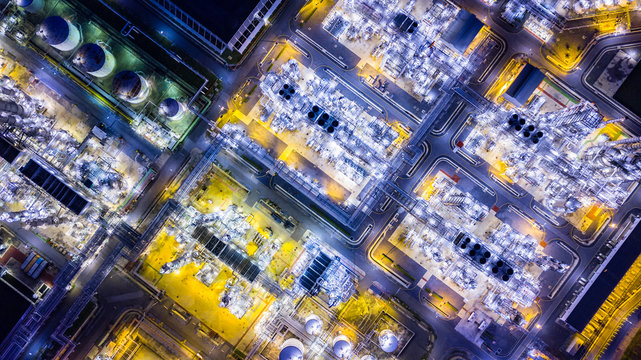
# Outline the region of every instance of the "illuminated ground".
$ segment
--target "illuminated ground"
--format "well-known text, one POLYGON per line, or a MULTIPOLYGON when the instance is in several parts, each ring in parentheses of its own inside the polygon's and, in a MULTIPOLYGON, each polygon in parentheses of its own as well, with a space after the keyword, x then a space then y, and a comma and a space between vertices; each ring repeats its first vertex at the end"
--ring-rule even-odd
MULTIPOLYGON (((452 247, 451 239, 443 238, 428 227, 411 216, 406 216, 390 237, 390 243, 415 261, 427 270, 419 284, 423 284, 433 276, 442 281, 444 285, 439 285, 444 290, 438 290, 437 284, 425 286, 425 299, 443 315, 453 317, 464 308, 468 311, 476 308, 482 309, 497 321, 502 321, 499 313, 495 313, 483 304, 488 292, 497 291, 509 294, 512 290, 502 289, 489 274, 475 270, 461 254, 452 247), (466 288, 453 278, 453 272, 460 267, 476 273, 473 277, 478 286, 466 288), (466 302, 458 301, 459 297, 465 298, 466 302), (454 292, 452 296, 447 296, 450 291, 454 292)), ((474 221, 456 207, 443 204, 440 192, 440 186, 432 185, 436 179, 452 180, 443 172, 435 170, 435 175, 427 177, 423 184, 418 187, 417 193, 428 200, 428 208, 440 216, 455 228, 454 237, 460 230, 474 235, 495 253, 502 253, 504 249, 495 248, 491 236, 493 232, 503 228, 508 224, 512 230, 534 238, 523 238, 524 244, 532 242, 532 252, 543 255, 545 233, 541 227, 530 224, 518 209, 511 210, 509 206, 504 209, 491 209, 481 221, 474 221)), ((524 263, 514 267, 516 271, 525 272, 527 277, 537 279, 544 271, 532 263, 524 263)), ((539 313, 534 303, 530 307, 519 306, 515 300, 514 305, 522 314, 526 322, 530 321, 539 313)), ((538 293, 539 289, 531 289, 538 293)))
MULTIPOLYGON (((323 103, 327 94, 316 98, 312 83, 321 79, 328 79, 337 89, 327 91, 348 106, 361 109, 348 114, 338 114, 336 109, 328 110, 341 121, 341 127, 353 127, 355 122, 361 125, 354 127, 354 136, 360 139, 370 139, 365 143, 373 148, 374 155, 366 156, 361 152, 370 151, 361 149, 356 145, 344 144, 336 137, 325 139, 317 132, 320 127, 316 127, 306 119, 292 119, 300 122, 300 126, 294 131, 274 129, 275 116, 286 112, 277 107, 269 118, 258 121, 264 113, 264 103, 270 103, 268 95, 263 95, 250 109, 240 110, 231 111, 222 119, 225 126, 240 125, 251 139, 266 149, 272 157, 283 161, 292 169, 299 171, 313 184, 336 203, 350 205, 357 203, 359 194, 376 172, 385 171, 379 163, 391 161, 410 134, 397 123, 382 118, 372 110, 368 110, 361 100, 350 91, 329 78, 327 73, 321 70, 314 71, 305 67, 298 63, 302 77, 297 83, 299 94, 313 103, 320 102, 319 106, 330 107, 323 103), (395 140, 388 145, 380 145, 369 137, 369 127, 362 124, 377 124, 372 126, 381 126, 387 137, 389 133, 395 133, 395 140), (341 153, 364 172, 363 178, 340 159, 330 158, 341 153), (320 141, 327 146, 322 152, 314 147, 320 141)), ((296 57, 296 50, 290 45, 280 45, 274 47, 263 61, 263 67, 279 74, 281 64, 296 57)), ((251 88, 247 90, 257 96, 260 89, 251 88)))
MULTIPOLYGON (((255 335, 253 331, 255 324, 274 299, 257 284, 251 288, 250 293, 255 302, 250 310, 240 319, 230 313, 227 309, 219 307, 220 297, 228 280, 233 277, 231 270, 220 262, 221 271, 210 287, 203 284, 194 276, 205 265, 190 263, 173 273, 162 275, 158 271, 163 265, 173 260, 182 253, 181 246, 174 237, 162 232, 151 245, 144 263, 141 268, 140 274, 160 289, 165 290, 168 296, 231 344, 236 345, 241 349, 250 344, 255 335)), ((191 194, 191 203, 195 209, 206 214, 226 208, 233 204, 249 215, 248 219, 255 232, 264 233, 268 227, 272 230, 272 236, 269 241, 282 241, 281 247, 267 267, 265 274, 276 282, 285 269, 289 268, 302 250, 296 241, 290 239, 287 231, 274 222, 272 218, 259 207, 249 207, 244 201, 247 196, 247 191, 224 172, 215 167, 213 171, 209 173, 191 194)), ((250 241, 243 250, 251 257, 257 249, 257 245, 250 241)), ((208 251, 202 248, 203 253, 208 251)))
POLYGON ((224 268, 212 285, 208 287, 194 277, 200 268, 193 264, 189 264, 176 273, 161 275, 156 271, 165 263, 173 259, 178 245, 174 238, 163 233, 152 243, 149 254, 142 267, 140 272, 143 277, 154 283, 157 288, 166 291, 166 294, 182 307, 197 318, 227 341, 233 344, 238 344, 242 348, 254 337, 251 333, 252 326, 266 308, 273 298, 261 291, 256 291, 253 295, 255 303, 251 310, 241 319, 237 318, 226 309, 218 307, 220 296, 224 289, 225 282, 232 277, 231 270, 224 268))

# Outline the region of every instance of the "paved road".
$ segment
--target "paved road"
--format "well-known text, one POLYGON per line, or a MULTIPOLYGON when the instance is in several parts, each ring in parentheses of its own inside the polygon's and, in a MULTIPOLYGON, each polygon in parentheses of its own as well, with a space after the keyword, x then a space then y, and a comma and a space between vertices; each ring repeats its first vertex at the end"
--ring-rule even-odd
POLYGON ((33 232, 23 229, 16 223, 3 223, 1 224, 12 230, 20 240, 35 248, 40 255, 41 255, 47 260, 53 263, 57 268, 62 269, 67 262, 67 259, 59 252, 53 248, 42 239, 34 234, 33 232))

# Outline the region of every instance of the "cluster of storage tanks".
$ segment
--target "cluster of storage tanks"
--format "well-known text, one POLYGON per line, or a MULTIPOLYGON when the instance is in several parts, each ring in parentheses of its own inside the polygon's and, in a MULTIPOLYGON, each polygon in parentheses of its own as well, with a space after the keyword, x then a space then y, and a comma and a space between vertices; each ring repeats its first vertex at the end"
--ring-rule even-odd
MULTIPOLYGON (((289 338, 281 344, 278 360, 304 360, 304 344, 299 340, 295 338, 289 338)), ((339 334, 332 339, 331 344, 331 350, 336 358, 341 359, 348 359, 352 358, 354 346, 347 336, 339 334)), ((379 333, 378 339, 380 348, 387 353, 392 353, 397 350, 399 344, 399 340, 396 334, 388 328, 379 333)), ((308 335, 315 336, 321 335, 322 327, 322 320, 316 315, 312 314, 305 319, 305 330, 308 335)), ((374 356, 368 355, 364 355, 358 360, 375 360, 374 356)))
MULTIPOLYGON (((104 43, 85 43, 81 45, 82 37, 80 28, 61 16, 49 16, 42 21, 37 30, 37 35, 41 38, 50 46, 62 52, 68 52, 77 49, 72 61, 80 70, 96 78, 103 78, 109 76, 114 70, 116 66, 116 59, 104 43)), ((112 82, 112 92, 120 99, 132 104, 142 103, 148 96, 150 92, 150 83, 144 76, 137 72, 125 69, 114 76, 112 82)), ((166 98, 159 106, 159 113, 171 120, 177 120, 185 114, 186 106, 174 98, 166 98)), ((17 0, 16 4, 26 11, 32 13, 40 12, 44 6, 44 0, 17 0)))
POLYGON ((537 144, 543 136, 544 134, 541 130, 537 129, 534 125, 530 124, 526 124, 526 119, 522 117, 515 113, 510 118, 509 116, 507 124, 509 129, 513 129, 517 132, 521 132, 523 138, 531 140, 533 144, 537 144))

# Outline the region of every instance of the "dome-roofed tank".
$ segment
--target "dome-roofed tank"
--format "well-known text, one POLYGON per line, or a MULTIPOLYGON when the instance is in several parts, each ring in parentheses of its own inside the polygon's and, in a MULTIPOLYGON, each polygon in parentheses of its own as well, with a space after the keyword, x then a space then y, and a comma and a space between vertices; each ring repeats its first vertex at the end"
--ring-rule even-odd
POLYGON ((347 337, 343 335, 338 335, 340 336, 335 337, 333 341, 333 351, 336 356, 340 359, 346 359, 350 357, 352 353, 352 345, 347 337))
POLYGON ((299 340, 294 338, 290 338, 283 342, 279 355, 278 360, 302 360, 303 358, 304 345, 299 340))
POLYGON ((109 51, 99 44, 93 43, 86 43, 79 48, 73 60, 74 63, 82 70, 96 77, 104 77, 109 75, 115 68, 115 57, 109 51))
POLYGON ((387 353, 391 353, 395 351, 398 347, 398 338, 395 333, 388 329, 384 329, 379 335, 378 339, 380 348, 387 353))
POLYGON ((305 327, 306 331, 309 335, 313 335, 315 336, 320 334, 322 330, 322 321, 317 315, 313 314, 306 318, 305 327))
POLYGON ((166 98, 160 103, 159 108, 160 113, 168 118, 173 120, 178 119, 184 115, 185 111, 185 105, 178 101, 172 98, 166 98))
POLYGON ((36 33, 49 45, 61 51, 69 51, 74 49, 80 42, 80 33, 77 27, 72 24, 67 20, 59 16, 52 16, 46 18, 40 25, 36 33))
POLYGON ((44 0, 16 0, 16 4, 28 12, 34 13, 38 12, 42 10, 44 6, 44 0))
POLYGON ((149 93, 149 85, 143 77, 135 72, 130 70, 126 70, 118 73, 114 76, 112 84, 114 94, 119 98, 134 104, 139 103, 145 100, 149 93))

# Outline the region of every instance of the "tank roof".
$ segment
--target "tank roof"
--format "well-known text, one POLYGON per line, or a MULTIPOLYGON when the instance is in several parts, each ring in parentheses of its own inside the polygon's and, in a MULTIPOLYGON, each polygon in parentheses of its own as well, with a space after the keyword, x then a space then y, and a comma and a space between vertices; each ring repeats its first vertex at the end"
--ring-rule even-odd
POLYGON ((336 356, 342 359, 346 358, 350 356, 352 351, 352 345, 347 341, 342 339, 337 341, 336 341, 333 346, 333 350, 336 356))
POLYGON ((89 72, 93 72, 99 70, 104 64, 106 60, 106 54, 103 48, 97 44, 93 43, 86 43, 79 48, 76 54, 74 61, 83 71, 89 72))
POLYGON ((176 100, 172 98, 166 98, 160 103, 159 108, 160 112, 165 115, 169 117, 171 117, 175 116, 179 113, 180 109, 180 103, 176 100))
POLYGON ((116 74, 113 79, 112 84, 113 88, 113 92, 118 96, 126 99, 130 99, 134 98, 139 95, 142 88, 142 81, 139 75, 133 71, 129 70, 125 70, 116 74))
POLYGON ((68 21, 63 18, 59 16, 50 16, 45 19, 40 25, 38 33, 49 45, 55 45, 63 43, 68 37, 70 32, 68 21))
POLYGON ((316 316, 312 316, 307 319, 307 320, 305 324, 305 328, 307 333, 311 335, 318 335, 322 329, 322 324, 320 320, 316 316))
POLYGON ((302 351, 298 348, 294 346, 289 346, 282 348, 279 354, 278 360, 301 360, 303 359, 303 355, 302 351))
POLYGON ((398 338, 392 331, 388 330, 383 330, 379 336, 379 344, 381 349, 387 353, 391 353, 395 351, 398 347, 398 338))

